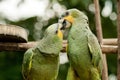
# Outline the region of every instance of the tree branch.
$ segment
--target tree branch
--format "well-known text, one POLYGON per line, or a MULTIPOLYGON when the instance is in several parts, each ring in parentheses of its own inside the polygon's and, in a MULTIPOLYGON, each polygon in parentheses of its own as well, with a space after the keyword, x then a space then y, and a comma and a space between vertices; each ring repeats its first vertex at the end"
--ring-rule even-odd
MULTIPOLYGON (((96 31, 98 40, 102 46, 103 42, 102 39, 103 41, 102 29, 101 24, 100 11, 99 4, 99 0, 94 0, 95 10, 95 15, 96 27, 96 31)), ((107 66, 106 55, 104 54, 102 55, 103 61, 103 65, 102 76, 102 80, 108 80, 108 70, 107 66)))
POLYGON ((110 39, 105 39, 101 40, 103 41, 103 45, 117 45, 117 38, 112 38, 110 39))
POLYGON ((120 80, 120 0, 117 0, 117 14, 118 12, 117 19, 117 27, 118 39, 118 50, 117 63, 117 80, 120 80))
MULTIPOLYGON (((35 46, 36 46, 38 42, 34 42, 22 43, 6 43, 0 42, 0 51, 26 51, 26 50, 35 46)), ((107 54, 110 53, 116 53, 117 51, 117 46, 113 45, 101 45, 101 50, 102 48, 103 53, 107 54)), ((63 50, 62 48, 61 52, 65 52, 66 50, 67 41, 65 39, 63 42, 63 50)), ((108 43, 106 40, 105 41, 108 43)), ((108 41, 109 41, 109 40, 108 39, 108 41)))

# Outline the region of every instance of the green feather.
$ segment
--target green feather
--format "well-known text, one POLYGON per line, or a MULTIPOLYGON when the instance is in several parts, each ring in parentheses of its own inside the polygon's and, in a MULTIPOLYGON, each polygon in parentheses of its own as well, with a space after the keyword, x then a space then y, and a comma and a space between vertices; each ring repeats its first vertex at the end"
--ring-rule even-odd
POLYGON ((23 75, 25 80, 56 80, 58 74, 59 64, 59 53, 62 48, 62 40, 58 37, 56 32, 58 28, 57 24, 54 24, 49 27, 47 29, 44 35, 44 38, 38 42, 38 45, 33 48, 28 49, 24 55, 23 63, 22 67, 23 65, 22 69, 23 75))
POLYGON ((32 65, 33 52, 32 49, 33 48, 29 49, 28 49, 24 55, 24 59, 22 67, 22 72, 24 79, 28 79, 29 78, 28 74, 29 75, 32 65))
MULTIPOLYGON (((70 9, 68 10, 64 13, 63 14, 67 13, 66 12, 70 14, 65 16, 69 16, 69 15, 73 17, 74 21, 71 26, 68 34, 68 52, 67 50, 69 60, 72 68, 73 68, 74 72, 76 72, 76 76, 77 74, 80 80, 101 80, 102 62, 102 58, 101 56, 102 54, 99 43, 98 43, 97 39, 94 35, 89 28, 88 21, 88 19, 86 15, 82 12, 76 9, 70 9)), ((64 17, 63 18, 64 20, 64 17)))

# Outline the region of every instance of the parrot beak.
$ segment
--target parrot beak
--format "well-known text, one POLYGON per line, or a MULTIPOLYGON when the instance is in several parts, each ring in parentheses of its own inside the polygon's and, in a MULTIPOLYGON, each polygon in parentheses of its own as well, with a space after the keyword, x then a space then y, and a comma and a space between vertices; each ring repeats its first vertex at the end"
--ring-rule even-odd
POLYGON ((64 30, 66 27, 68 22, 64 19, 63 19, 59 20, 59 22, 60 30, 64 30))
POLYGON ((72 24, 74 21, 73 17, 70 15, 67 16, 62 19, 64 19, 72 24))
POLYGON ((74 21, 72 16, 68 15, 70 16, 67 16, 61 19, 59 19, 59 24, 60 22, 59 26, 61 24, 62 25, 60 29, 61 30, 63 30, 70 27, 74 21))

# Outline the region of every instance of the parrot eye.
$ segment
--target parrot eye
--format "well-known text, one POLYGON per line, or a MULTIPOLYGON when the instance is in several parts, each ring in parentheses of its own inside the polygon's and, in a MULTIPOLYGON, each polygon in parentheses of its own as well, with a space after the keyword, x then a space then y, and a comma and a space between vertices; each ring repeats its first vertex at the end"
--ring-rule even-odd
POLYGON ((69 14, 69 12, 65 12, 65 16, 68 16, 69 14))
POLYGON ((61 14, 61 17, 65 17, 69 15, 69 12, 65 12, 62 16, 61 14))
POLYGON ((57 29, 55 33, 56 33, 57 35, 58 31, 57 29))

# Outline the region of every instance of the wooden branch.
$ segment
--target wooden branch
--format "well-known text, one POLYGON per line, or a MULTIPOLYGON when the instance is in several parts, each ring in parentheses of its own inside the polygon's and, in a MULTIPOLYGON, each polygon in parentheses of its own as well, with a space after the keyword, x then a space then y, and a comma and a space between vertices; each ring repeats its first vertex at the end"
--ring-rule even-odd
POLYGON ((98 40, 100 43, 101 44, 102 44, 102 40, 103 38, 102 33, 101 20, 100 15, 99 4, 99 0, 94 0, 95 10, 95 19, 96 25, 95 23, 96 27, 96 31, 98 40))
POLYGON ((118 47, 117 46, 109 45, 101 45, 101 47, 103 54, 114 53, 116 54, 117 52, 118 47))
MULTIPOLYGON (((33 47, 37 45, 37 42, 33 42, 23 43, 1 43, 0 41, 0 51, 26 51, 28 49, 33 47)), ((107 45, 101 45, 101 50, 102 48, 103 53, 107 54, 110 53, 116 53, 117 51, 117 46, 107 45)), ((63 50, 62 48, 61 52, 65 52, 66 50, 67 41, 63 41, 63 50)))
POLYGON ((117 45, 117 38, 114 38, 110 39, 104 39, 102 40, 104 45, 117 45))
MULTIPOLYGON (((102 40, 103 40, 102 32, 101 21, 100 15, 99 4, 99 0, 94 0, 95 10, 95 15, 96 27, 96 31, 98 39, 98 41, 101 43, 99 44, 103 44, 102 40)), ((102 55, 103 61, 103 65, 102 76, 102 80, 108 80, 108 70, 107 66, 106 55, 104 54, 102 55)))
POLYGON ((118 12, 117 21, 117 26, 118 38, 118 51, 117 64, 117 80, 120 80, 120 0, 117 0, 117 14, 118 12))
POLYGON ((23 43, 4 43, 0 42, 0 51, 25 51, 30 48, 35 47, 33 46, 37 45, 37 42, 33 42, 23 43))

